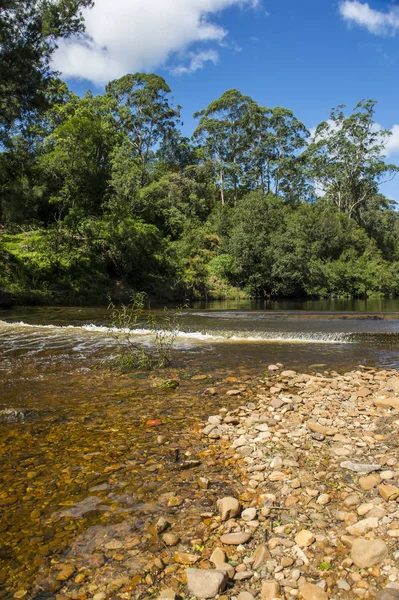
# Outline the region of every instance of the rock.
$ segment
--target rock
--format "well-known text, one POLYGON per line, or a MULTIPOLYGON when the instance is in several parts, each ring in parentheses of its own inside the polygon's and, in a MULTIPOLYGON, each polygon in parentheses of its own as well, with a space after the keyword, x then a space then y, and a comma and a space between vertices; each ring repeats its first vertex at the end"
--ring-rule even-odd
POLYGON ((378 407, 390 409, 389 408, 399 409, 399 398, 394 396, 390 397, 383 397, 374 399, 374 404, 378 407))
POLYGON ((218 594, 224 591, 228 579, 226 574, 224 571, 214 570, 206 570, 190 568, 186 569, 187 585, 190 592, 192 594, 198 598, 205 599, 213 598, 218 594))
POLYGON ((13 297, 10 293, 0 290, 0 308, 3 309, 8 309, 12 307, 14 303, 13 297))
POLYGON ((364 519, 357 522, 352 525, 348 526, 346 529, 350 534, 356 536, 361 535, 365 533, 371 529, 376 529, 378 526, 378 518, 374 517, 370 517, 365 519, 364 519))
POLYGON ((388 379, 386 383, 386 388, 394 391, 399 393, 399 377, 393 377, 389 379, 388 379))
POLYGON ((312 432, 322 434, 322 435, 333 436, 337 433, 337 429, 335 428, 327 427, 313 421, 307 421, 307 426, 312 432))
POLYGON ((261 594, 260 596, 262 600, 272 600, 279 596, 280 587, 278 583, 274 581, 270 581, 266 580, 265 582, 264 580, 261 590, 261 594))
POLYGON ((361 388, 355 392, 358 398, 363 398, 368 397, 372 393, 370 389, 366 387, 363 387, 361 388))
POLYGON ((268 368, 269 371, 278 371, 279 369, 280 368, 276 365, 269 365, 268 368))
POLYGON ((198 555, 180 552, 176 552, 174 555, 174 561, 179 564, 188 565, 192 565, 199 561, 200 560, 200 556, 198 555))
POLYGON ((326 592, 316 585, 312 584, 305 584, 299 587, 299 597, 305 600, 328 600, 328 596, 326 592))
POLYGON ((347 469, 357 473, 370 473, 377 470, 381 469, 381 465, 376 463, 372 464, 363 464, 357 463, 350 461, 345 461, 340 464, 341 468, 347 469))
POLYGON ((295 371, 291 370, 287 370, 282 372, 281 373, 281 377, 285 378, 289 378, 296 377, 297 373, 295 371))
POLYGON ((167 520, 163 517, 161 516, 155 524, 155 529, 157 533, 162 533, 167 528, 169 524, 167 520))
POLYGON ((240 502, 236 499, 232 497, 225 497, 217 501, 217 506, 221 515, 221 520, 224 521, 233 518, 239 514, 241 509, 240 502))
POLYGON ((172 588, 169 588, 162 590, 159 596, 158 595, 158 600, 175 600, 177 599, 177 595, 175 591, 176 590, 170 589, 172 588))
POLYGON ((336 584, 338 588, 343 590, 348 591, 350 590, 350 586, 346 580, 345 579, 341 579, 337 581, 336 584))
POLYGON ((249 571, 241 571, 236 573, 234 577, 234 580, 237 581, 243 581, 252 578, 253 574, 253 572, 248 570, 249 571))
POLYGON ((237 533, 225 534, 221 536, 220 540, 223 544, 230 545, 237 545, 244 544, 250 540, 252 536, 253 535, 249 532, 239 532, 241 533, 237 533))
POLYGON ((252 557, 253 558, 252 567, 255 570, 259 569, 262 565, 263 566, 266 561, 271 559, 271 556, 269 551, 266 545, 264 544, 260 544, 256 549, 252 557))
POLYGON ((241 592, 240 592, 237 598, 237 600, 255 600, 254 596, 250 593, 245 591, 241 592))
POLYGON ((391 501, 396 500, 399 496, 399 488, 396 487, 391 485, 385 485, 383 484, 379 486, 378 490, 380 495, 383 499, 387 501, 391 501))
POLYGON ((330 501, 330 497, 328 494, 324 493, 325 494, 321 494, 317 499, 317 503, 321 505, 327 505, 330 501))
POLYGON ((364 538, 358 538, 352 543, 351 558, 356 565, 361 568, 366 568, 374 566, 384 561, 388 556, 388 548, 385 542, 378 539, 372 540, 368 540, 364 538))
POLYGON ((399 590, 391 588, 387 588, 379 592, 375 598, 375 600, 399 600, 399 590))
POLYGON ((251 521, 255 519, 256 519, 257 513, 256 508, 252 508, 254 507, 246 509, 241 513, 241 518, 245 521, 251 521))
POLYGON ((306 530, 301 530, 295 537, 295 541, 296 543, 300 548, 309 546, 315 541, 315 537, 314 536, 310 531, 306 530))
POLYGON ((162 537, 163 542, 168 546, 173 546, 178 544, 180 540, 179 536, 178 536, 174 533, 170 532, 166 532, 162 537))
POLYGON ((375 473, 371 474, 371 475, 359 478, 359 484, 363 491, 368 491, 377 485, 381 481, 379 475, 375 473))
POLYGON ((201 489, 208 489, 209 487, 209 479, 208 479, 205 477, 199 477, 197 481, 198 485, 201 489))
POLYGON ((233 579, 235 571, 233 566, 226 562, 226 555, 224 551, 220 548, 215 548, 215 549, 209 559, 215 566, 216 569, 227 572, 228 576, 233 579))

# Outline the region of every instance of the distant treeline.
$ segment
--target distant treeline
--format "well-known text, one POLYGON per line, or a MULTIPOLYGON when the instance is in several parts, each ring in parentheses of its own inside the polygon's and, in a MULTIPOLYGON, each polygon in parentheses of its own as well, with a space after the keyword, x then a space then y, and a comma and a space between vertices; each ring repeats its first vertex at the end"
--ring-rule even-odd
POLYGON ((54 77, 46 89, 47 107, 14 122, 12 127, 3 127, 0 160, 1 288, 12 292, 23 301, 104 302, 108 293, 117 298, 139 289, 167 299, 219 298, 239 295, 262 296, 358 296, 399 294, 399 219, 392 202, 378 192, 379 183, 393 176, 398 168, 385 162, 384 150, 389 132, 381 131, 373 124, 375 101, 361 101, 349 115, 342 105, 332 111, 330 121, 320 124, 312 136, 290 110, 279 107, 267 109, 233 88, 195 115, 199 121, 191 139, 181 136, 180 109, 172 104, 170 88, 161 76, 138 73, 110 82, 104 95, 78 97, 54 77))

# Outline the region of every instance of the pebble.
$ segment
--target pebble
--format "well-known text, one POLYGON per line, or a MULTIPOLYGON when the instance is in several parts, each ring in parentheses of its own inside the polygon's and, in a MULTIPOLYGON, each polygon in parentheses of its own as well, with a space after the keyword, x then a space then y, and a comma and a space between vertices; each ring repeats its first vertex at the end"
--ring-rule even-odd
POLYGON ((279 596, 280 590, 280 586, 278 582, 272 581, 267 581, 267 580, 263 582, 261 590, 261 595, 260 593, 261 600, 273 600, 277 597, 279 596))
POLYGON ((233 497, 225 497, 217 501, 217 506, 219 510, 221 516, 221 520, 225 521, 232 518, 236 516, 240 513, 241 506, 239 501, 233 497))
POLYGON ((237 545, 244 544, 250 540, 252 536, 253 535, 249 532, 239 532, 241 533, 237 533, 225 534, 221 536, 220 540, 223 544, 230 545, 237 545))
POLYGON ((187 587, 191 594, 198 598, 210 599, 223 592, 227 584, 227 576, 224 571, 214 570, 208 570, 189 568, 186 569, 187 587))
POLYGON ((363 568, 372 567, 381 563, 389 556, 388 548, 385 542, 379 539, 371 540, 363 538, 358 538, 352 543, 351 558, 356 566, 363 568))
POLYGON ((310 531, 306 530, 301 530, 295 537, 295 541, 297 545, 301 548, 310 546, 315 540, 315 537, 310 531))
POLYGON ((163 542, 168 546, 174 546, 178 544, 180 540, 179 536, 174 533, 170 532, 168 532, 164 534, 163 533, 162 538, 163 542))
POLYGON ((328 596, 326 592, 316 585, 307 583, 299 587, 299 593, 300 597, 304 600, 328 600, 328 596))

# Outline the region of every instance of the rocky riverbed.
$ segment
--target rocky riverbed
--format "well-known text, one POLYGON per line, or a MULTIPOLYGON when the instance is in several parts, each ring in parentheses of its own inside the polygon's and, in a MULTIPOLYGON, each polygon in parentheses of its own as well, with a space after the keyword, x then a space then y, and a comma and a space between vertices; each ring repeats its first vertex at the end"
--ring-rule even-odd
MULTIPOLYGON (((395 600, 399 598, 399 384, 398 372, 363 368, 344 374, 329 372, 305 374, 285 370, 281 365, 272 365, 260 376, 225 377, 210 384, 204 374, 201 393, 207 401, 211 398, 226 399, 226 406, 231 406, 232 397, 238 401, 233 409, 222 408, 191 432, 192 448, 175 462, 185 477, 185 486, 196 491, 164 492, 157 498, 157 506, 141 507, 146 517, 144 523, 133 517, 107 527, 92 527, 78 538, 61 559, 57 557, 37 581, 34 597, 86 600, 208 598, 247 600, 300 599, 306 600, 361 599, 395 600)), ((158 435, 158 444, 167 444, 167 435, 158 435)), ((16 598, 27 596, 23 591, 14 593, 16 598)))

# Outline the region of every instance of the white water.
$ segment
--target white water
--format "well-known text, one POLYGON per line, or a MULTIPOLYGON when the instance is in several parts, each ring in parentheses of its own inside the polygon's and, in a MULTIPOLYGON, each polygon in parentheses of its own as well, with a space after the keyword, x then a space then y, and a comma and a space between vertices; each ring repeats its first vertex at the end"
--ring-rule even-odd
MULTIPOLYGON (((195 343, 207 342, 220 343, 232 342, 239 343, 277 343, 322 344, 351 344, 350 334, 338 332, 331 333, 321 332, 280 332, 268 331, 260 332, 256 335, 250 334, 244 331, 240 332, 219 331, 214 333, 209 333, 197 331, 190 332, 180 331, 159 331, 163 334, 175 336, 177 340, 195 343)), ((116 334, 128 334, 132 336, 139 336, 145 338, 150 338, 155 334, 152 330, 143 328, 129 329, 122 329, 114 327, 100 326, 92 324, 59 326, 50 324, 44 325, 29 324, 22 321, 18 322, 10 322, 0 321, 0 328, 23 328, 37 331, 50 330, 54 333, 61 333, 85 331, 92 333, 99 333, 105 335, 116 334)))

